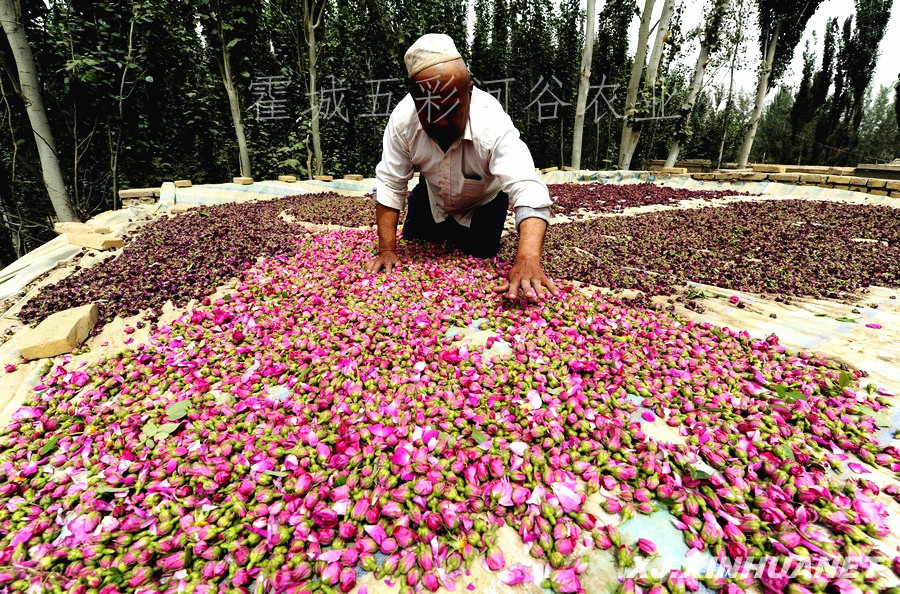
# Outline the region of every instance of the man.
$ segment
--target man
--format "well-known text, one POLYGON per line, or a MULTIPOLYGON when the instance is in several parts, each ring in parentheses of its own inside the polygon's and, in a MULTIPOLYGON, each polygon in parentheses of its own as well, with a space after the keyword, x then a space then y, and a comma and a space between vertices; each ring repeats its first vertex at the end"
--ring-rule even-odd
POLYGON ((382 158, 376 169, 376 216, 380 251, 366 266, 372 273, 384 268, 387 273, 400 263, 396 250, 396 231, 414 166, 421 170, 419 185, 409 194, 407 215, 402 232, 404 238, 431 241, 448 240, 466 254, 487 259, 497 254, 509 204, 514 206, 519 239, 516 258, 506 280, 494 290, 514 299, 521 290, 528 297, 544 298, 547 292, 559 294, 541 266, 541 251, 549 217, 550 198, 546 186, 537 178, 531 154, 499 102, 489 94, 474 88, 465 64, 449 35, 427 33, 415 42, 405 54, 410 92, 395 108, 385 129, 382 158))

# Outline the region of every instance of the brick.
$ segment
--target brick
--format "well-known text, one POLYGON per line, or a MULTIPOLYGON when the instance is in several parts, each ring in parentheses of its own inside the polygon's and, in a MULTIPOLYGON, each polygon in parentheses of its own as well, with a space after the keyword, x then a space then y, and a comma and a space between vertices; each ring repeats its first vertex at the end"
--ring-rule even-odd
POLYGON ((70 244, 100 250, 117 249, 124 246, 124 240, 118 237, 106 234, 92 233, 66 233, 66 239, 70 244))
POLYGON ((874 178, 868 178, 866 182, 867 187, 872 188, 883 188, 887 185, 887 180, 874 178))
POLYGON ((313 177, 314 180, 319 181, 329 182, 333 181, 333 176, 329 175, 318 175, 313 177))
POLYGON ((344 181, 345 180, 354 181, 362 181, 364 178, 364 176, 359 174, 347 174, 343 176, 344 181))
POLYGON ((782 165, 760 164, 756 164, 752 165, 753 172, 770 173, 778 173, 782 174, 786 172, 786 167, 782 165))
POLYGON ((768 176, 769 180, 777 182, 795 183, 799 181, 800 174, 796 173, 775 173, 768 176))
POLYGON ((900 181, 888 181, 885 186, 887 190, 900 190, 900 181))
POLYGON ((742 181, 762 181, 767 180, 768 174, 759 172, 757 173, 736 173, 734 179, 742 181))
POLYGON ((852 178, 848 176, 836 175, 830 175, 826 178, 828 183, 832 183, 838 185, 845 185, 849 186, 852 182, 851 181, 852 178))
POLYGON ((693 179, 704 181, 708 181, 715 180, 717 174, 711 173, 696 173, 692 175, 693 179))
POLYGON ((174 183, 174 187, 179 188, 186 187, 190 187, 193 185, 192 184, 191 180, 176 180, 174 183))
POLYGON ((687 168, 683 167, 662 167, 659 171, 664 174, 670 174, 674 175, 687 174, 687 168))
POLYGON ((560 170, 559 169, 558 167, 547 167, 549 168, 545 168, 541 169, 541 173, 548 173, 556 171, 560 170))
POLYGON ((280 175, 282 176, 278 176, 278 181, 282 182, 291 183, 295 183, 297 180, 296 176, 292 175, 280 175))
POLYGON ((127 189, 119 190, 118 194, 120 199, 133 198, 139 198, 159 196, 160 190, 159 188, 135 188, 131 189, 127 189))
MULTIPOLYGON (((872 189, 869 193, 873 195, 884 196, 888 196, 889 194, 890 193, 886 190, 878 189, 872 189)), ((891 192, 890 195, 899 194, 900 194, 900 192, 891 192)))
POLYGON ((76 233, 98 233, 103 234, 110 233, 111 229, 109 227, 76 222, 64 222, 54 224, 54 230, 57 234, 76 233))
POLYGON ((253 183, 254 183, 252 178, 246 177, 234 177, 233 179, 233 183, 240 185, 249 185, 253 183))
POLYGON ((815 174, 804 173, 800 175, 799 181, 803 183, 814 184, 826 184, 827 175, 815 174))
POLYGON ((23 358, 30 360, 55 356, 69 352, 80 344, 89 334, 96 324, 98 319, 98 310, 95 304, 87 305, 55 313, 47 317, 34 329, 28 332, 20 348, 20 353, 23 358))

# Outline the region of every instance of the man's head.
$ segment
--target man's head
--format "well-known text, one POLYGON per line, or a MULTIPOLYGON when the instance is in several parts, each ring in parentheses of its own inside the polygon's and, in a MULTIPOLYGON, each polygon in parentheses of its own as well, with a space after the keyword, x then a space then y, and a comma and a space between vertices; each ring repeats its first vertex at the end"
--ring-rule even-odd
POLYGON ((466 66, 450 37, 442 34, 426 34, 417 40, 406 53, 405 60, 409 77, 410 92, 415 102, 419 120, 425 132, 445 149, 464 133, 468 117, 473 85, 466 66))

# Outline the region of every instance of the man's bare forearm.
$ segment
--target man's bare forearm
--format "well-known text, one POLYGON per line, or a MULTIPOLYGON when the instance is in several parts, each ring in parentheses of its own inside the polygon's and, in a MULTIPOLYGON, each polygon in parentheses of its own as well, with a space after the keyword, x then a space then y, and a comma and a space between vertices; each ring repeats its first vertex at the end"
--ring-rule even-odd
POLYGON ((396 235, 399 218, 399 210, 394 209, 381 204, 376 204, 376 220, 379 244, 379 252, 386 252, 384 251, 396 252, 396 235))
POLYGON ((519 225, 519 239, 516 260, 540 260, 545 235, 547 227, 547 223, 539 218, 534 217, 523 220, 519 225))

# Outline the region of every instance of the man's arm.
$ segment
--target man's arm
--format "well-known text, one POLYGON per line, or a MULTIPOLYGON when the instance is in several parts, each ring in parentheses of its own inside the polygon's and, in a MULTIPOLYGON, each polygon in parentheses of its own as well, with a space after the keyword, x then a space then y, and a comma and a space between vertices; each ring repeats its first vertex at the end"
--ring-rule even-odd
POLYGON ((491 152, 491 171, 501 179, 502 190, 506 192, 515 211, 519 240, 516 259, 507 276, 507 280, 494 289, 498 292, 505 292, 508 298, 516 298, 520 288, 527 297, 545 298, 547 291, 557 296, 558 290, 545 273, 541 264, 541 255, 545 233, 549 223, 551 200, 546 186, 537 177, 530 152, 506 114, 508 128, 498 139, 491 152))
POLYGON ((384 132, 382 157, 376 168, 376 183, 374 194, 376 204, 376 223, 378 232, 379 254, 367 262, 366 269, 371 272, 377 272, 383 267, 388 274, 400 263, 396 251, 396 236, 399 214, 406 201, 408 180, 412 177, 413 168, 409 155, 409 151, 397 132, 397 115, 404 107, 406 98, 391 115, 384 132))
POLYGON ((372 272, 378 272, 382 267, 387 273, 391 273, 394 267, 399 265, 399 259, 396 252, 396 235, 400 211, 381 204, 376 204, 376 220, 378 236, 379 250, 378 255, 370 260, 367 265, 367 271, 372 272))
POLYGON ((513 299, 517 296, 520 288, 526 296, 534 296, 540 299, 544 298, 548 291, 554 295, 558 295, 558 289, 546 275, 541 264, 541 255, 547 224, 542 218, 533 217, 522 220, 519 226, 519 239, 516 258, 514 264, 507 277, 507 281, 495 288, 495 292, 505 292, 507 298, 513 299))

